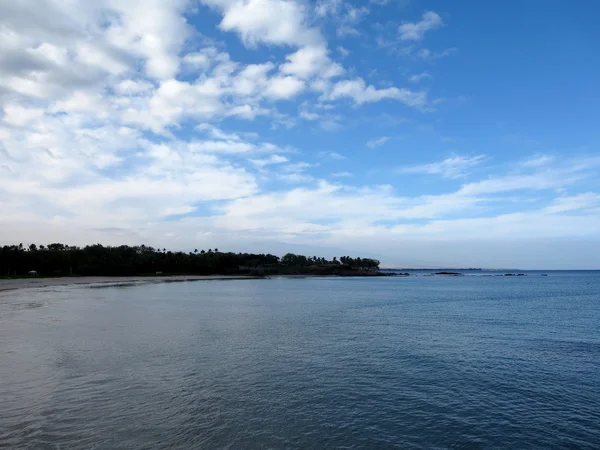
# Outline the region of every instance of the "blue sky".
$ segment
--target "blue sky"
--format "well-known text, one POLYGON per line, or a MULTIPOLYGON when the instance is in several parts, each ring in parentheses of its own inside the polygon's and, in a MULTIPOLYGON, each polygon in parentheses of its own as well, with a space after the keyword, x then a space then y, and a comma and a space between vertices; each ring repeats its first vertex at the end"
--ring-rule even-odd
POLYGON ((214 248, 235 251, 306 252, 326 255, 359 254, 380 258, 385 265, 541 268, 600 268, 599 104, 597 45, 600 35, 595 19, 600 11, 597 2, 457 2, 406 0, 340 1, 260 0, 86 1, 28 0, 0 4, 0 242, 145 244, 175 249, 214 248))

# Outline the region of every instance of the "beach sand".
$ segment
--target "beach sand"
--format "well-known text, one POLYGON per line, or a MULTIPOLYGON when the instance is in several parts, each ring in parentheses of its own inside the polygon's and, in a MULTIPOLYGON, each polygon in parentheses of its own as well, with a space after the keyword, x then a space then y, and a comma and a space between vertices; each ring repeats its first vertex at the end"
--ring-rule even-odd
POLYGON ((187 276, 146 276, 140 277, 132 276, 110 277, 98 276, 76 277, 38 278, 4 279, 0 279, 0 292, 18 289, 35 288, 39 288, 55 286, 95 284, 113 284, 124 283, 147 282, 153 283, 162 282, 178 282, 189 281, 212 280, 233 280, 256 279, 261 277, 247 276, 234 276, 220 275, 198 276, 191 275, 187 276))

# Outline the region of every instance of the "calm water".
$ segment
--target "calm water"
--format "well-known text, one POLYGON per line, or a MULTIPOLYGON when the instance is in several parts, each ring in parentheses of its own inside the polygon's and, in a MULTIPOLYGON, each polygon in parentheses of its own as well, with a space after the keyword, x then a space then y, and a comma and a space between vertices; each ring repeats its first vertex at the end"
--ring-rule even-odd
POLYGON ((472 276, 460 278, 296 279, 195 282, 95 288, 69 287, 0 293, 0 448, 88 449, 301 448, 600 448, 600 273, 587 272, 513 278, 472 276))

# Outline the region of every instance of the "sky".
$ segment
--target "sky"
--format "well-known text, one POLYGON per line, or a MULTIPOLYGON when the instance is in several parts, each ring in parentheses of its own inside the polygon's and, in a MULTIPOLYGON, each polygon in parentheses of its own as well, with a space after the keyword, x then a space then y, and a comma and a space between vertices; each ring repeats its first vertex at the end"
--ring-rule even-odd
POLYGON ((378 0, 352 2, 341 0, 94 0, 0 0, 0 244, 61 242, 66 244, 149 245, 177 250, 218 248, 222 251, 291 252, 328 256, 357 255, 379 258, 385 266, 571 269, 600 269, 600 60, 598 56, 600 3, 593 1, 570 2, 378 0))

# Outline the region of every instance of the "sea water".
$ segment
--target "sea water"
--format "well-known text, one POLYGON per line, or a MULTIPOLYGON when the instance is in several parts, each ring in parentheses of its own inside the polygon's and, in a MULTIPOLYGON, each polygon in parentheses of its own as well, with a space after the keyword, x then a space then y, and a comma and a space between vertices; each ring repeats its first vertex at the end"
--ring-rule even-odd
POLYGON ((550 272, 546 278, 532 271, 523 277, 483 276, 486 272, 463 277, 299 278, 96 286, 53 287, 0 293, 0 448, 86 449, 299 448, 600 448, 600 272, 550 272))

